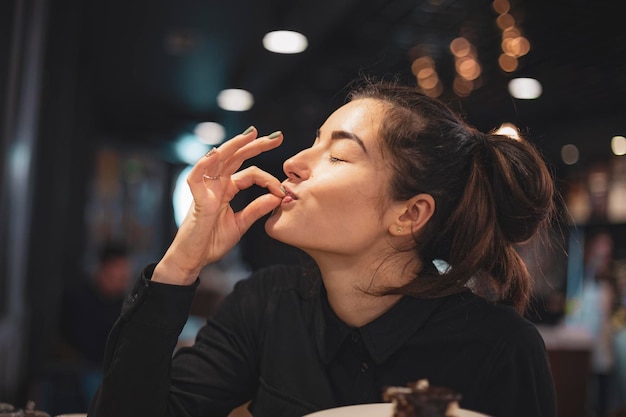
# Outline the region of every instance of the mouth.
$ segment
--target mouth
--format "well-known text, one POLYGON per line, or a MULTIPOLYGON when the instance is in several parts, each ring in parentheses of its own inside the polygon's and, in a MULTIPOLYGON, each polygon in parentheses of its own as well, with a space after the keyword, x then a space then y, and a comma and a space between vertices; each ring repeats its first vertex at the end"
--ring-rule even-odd
POLYGON ((286 204, 294 201, 299 199, 298 198, 296 194, 295 194, 288 188, 283 185, 282 188, 285 193, 285 196, 283 197, 282 204, 286 204))

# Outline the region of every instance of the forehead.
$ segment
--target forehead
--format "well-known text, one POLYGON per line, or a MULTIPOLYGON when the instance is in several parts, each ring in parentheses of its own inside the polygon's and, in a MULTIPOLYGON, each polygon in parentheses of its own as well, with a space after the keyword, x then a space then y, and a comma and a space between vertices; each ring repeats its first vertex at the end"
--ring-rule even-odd
POLYGON ((385 109, 383 103, 377 100, 371 99, 357 99, 342 106, 330 115, 321 128, 323 132, 328 131, 342 130, 356 134, 366 144, 373 144, 376 140, 381 123, 383 119, 385 109))

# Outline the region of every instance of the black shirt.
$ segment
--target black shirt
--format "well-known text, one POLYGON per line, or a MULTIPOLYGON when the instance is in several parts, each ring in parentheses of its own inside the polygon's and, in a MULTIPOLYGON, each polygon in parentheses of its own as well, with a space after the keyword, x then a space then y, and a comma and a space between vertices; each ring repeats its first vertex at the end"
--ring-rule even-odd
POLYGON ((509 307, 489 302, 468 292, 437 299, 403 298, 385 314, 361 328, 351 328, 338 319, 328 306, 322 282, 307 275, 297 266, 279 266, 261 270, 237 284, 233 292, 223 300, 217 312, 199 332, 194 346, 177 350, 171 361, 178 335, 186 321, 195 286, 176 286, 150 282, 152 269, 147 269, 127 301, 107 343, 103 383, 90 408, 89 417, 151 416, 201 417, 226 416, 235 407, 251 399, 250 410, 254 416, 301 416, 314 411, 349 404, 380 402, 383 387, 427 378, 430 384, 449 387, 462 394, 461 407, 495 416, 556 416, 555 393, 544 344, 535 326, 509 307))

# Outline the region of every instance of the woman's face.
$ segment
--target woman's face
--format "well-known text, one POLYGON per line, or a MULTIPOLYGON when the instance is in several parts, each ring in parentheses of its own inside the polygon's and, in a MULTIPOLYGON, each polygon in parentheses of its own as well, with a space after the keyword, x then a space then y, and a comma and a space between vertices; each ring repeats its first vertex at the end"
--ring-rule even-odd
POLYGON ((372 99, 359 99, 342 106, 331 115, 321 127, 313 145, 284 162, 284 171, 288 178, 283 184, 288 194, 266 223, 266 230, 273 238, 300 248, 312 255, 316 253, 329 253, 345 255, 362 254, 368 251, 380 253, 381 245, 387 244, 389 228, 393 213, 387 191, 390 173, 383 162, 379 146, 378 132, 384 113, 384 104, 372 99))

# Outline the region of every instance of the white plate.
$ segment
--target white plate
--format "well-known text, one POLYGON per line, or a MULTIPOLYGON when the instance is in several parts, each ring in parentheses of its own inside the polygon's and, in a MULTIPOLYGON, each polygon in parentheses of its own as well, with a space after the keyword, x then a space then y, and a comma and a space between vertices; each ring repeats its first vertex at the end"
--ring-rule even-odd
POLYGON ((60 414, 57 416, 54 417, 87 417, 87 414, 83 413, 75 413, 71 414, 60 414))
POLYGON ((55 416, 56 417, 87 417, 87 414, 83 413, 73 413, 71 414, 63 414, 55 416))
MULTIPOLYGON (((393 412, 393 403, 373 403, 371 404, 365 404, 346 406, 329 409, 320 411, 305 415, 304 417, 391 417, 393 412)), ((458 417, 488 417, 486 415, 468 410, 460 409, 457 414, 458 417)))

